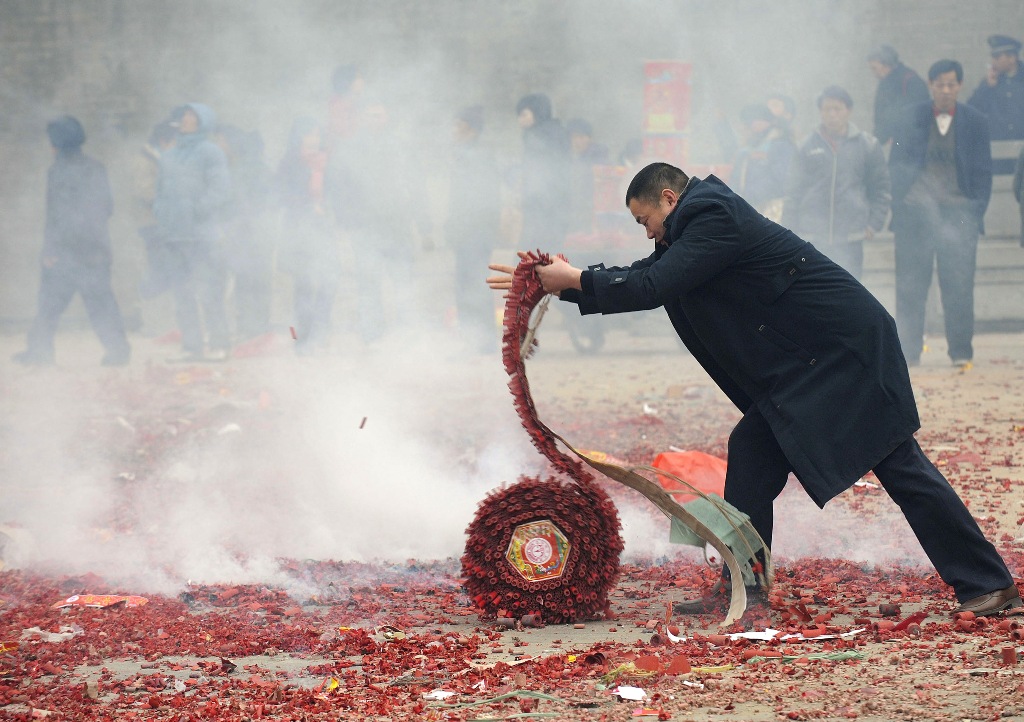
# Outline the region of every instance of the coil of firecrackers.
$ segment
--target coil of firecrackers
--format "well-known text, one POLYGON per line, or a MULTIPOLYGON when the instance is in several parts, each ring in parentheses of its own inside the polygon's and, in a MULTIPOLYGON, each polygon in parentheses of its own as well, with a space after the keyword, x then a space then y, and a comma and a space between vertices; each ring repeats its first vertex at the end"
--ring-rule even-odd
MULTIPOLYGON (((629 469, 587 458, 538 419, 526 375, 524 363, 536 347, 536 329, 550 299, 535 272, 536 266, 550 263, 550 255, 538 252, 523 257, 513 274, 504 309, 502 357, 517 412, 535 447, 568 479, 521 477, 517 483, 494 492, 481 503, 466 532, 468 538, 461 564, 465 588, 484 618, 539 615, 547 622, 559 623, 591 618, 608 611, 608 596, 618 576, 619 558, 623 547, 617 510, 608 495, 598 486, 584 464, 640 492, 668 516, 677 519, 720 553, 731 572, 732 599, 723 627, 739 619, 747 605, 742 569, 731 549, 705 525, 676 502, 661 486, 629 469), (564 444, 576 458, 563 454, 556 442, 564 444)), ((675 478, 698 495, 715 502, 683 480, 651 467, 636 468, 675 478)))

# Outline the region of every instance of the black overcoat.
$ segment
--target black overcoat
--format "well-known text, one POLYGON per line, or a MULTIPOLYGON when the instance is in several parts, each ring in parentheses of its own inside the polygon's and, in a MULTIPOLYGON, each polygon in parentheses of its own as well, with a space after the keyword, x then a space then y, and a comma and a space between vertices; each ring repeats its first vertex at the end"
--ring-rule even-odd
POLYGON ((692 181, 665 222, 667 245, 657 245, 654 254, 625 268, 591 269, 581 294, 562 294, 579 303, 581 313, 615 313, 664 307, 682 341, 728 397, 744 413, 753 406, 765 417, 800 482, 819 507, 849 487, 919 428, 917 409, 893 319, 873 295, 843 269, 789 230, 765 218, 715 176, 692 181))

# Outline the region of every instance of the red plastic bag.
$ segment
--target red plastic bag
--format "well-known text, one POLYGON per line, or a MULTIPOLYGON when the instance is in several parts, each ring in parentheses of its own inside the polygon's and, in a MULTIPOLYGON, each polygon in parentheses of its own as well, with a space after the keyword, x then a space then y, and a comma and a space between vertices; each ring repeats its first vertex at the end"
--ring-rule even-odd
MULTIPOLYGON (((673 474, 706 494, 716 494, 723 497, 727 464, 725 460, 699 451, 684 451, 682 452, 664 452, 657 455, 652 463, 654 467, 673 474)), ((686 493, 672 493, 673 498, 682 505, 699 497, 687 486, 670 477, 659 475, 657 479, 660 485, 670 493, 680 491, 686 493)))

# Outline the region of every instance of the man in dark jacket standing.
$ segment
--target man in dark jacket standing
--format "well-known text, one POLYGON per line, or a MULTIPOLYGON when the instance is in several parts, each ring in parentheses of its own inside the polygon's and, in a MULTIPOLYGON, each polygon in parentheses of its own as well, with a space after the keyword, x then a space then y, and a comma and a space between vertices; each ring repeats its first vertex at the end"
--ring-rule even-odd
POLYGON ((790 175, 790 183, 781 223, 814 244, 859 280, 863 269, 863 241, 872 239, 884 226, 890 203, 890 178, 883 151, 877 140, 859 129, 849 121, 853 100, 847 91, 837 86, 829 86, 817 100, 822 122, 800 147, 790 175))
POLYGON ((545 94, 531 94, 521 98, 516 107, 518 122, 523 131, 524 154, 521 169, 521 182, 522 240, 528 246, 561 249, 570 225, 570 176, 570 143, 569 136, 561 121, 554 117, 550 99, 545 94))
POLYGON ((499 241, 501 215, 500 198, 496 190, 500 181, 493 154, 481 142, 481 134, 484 128, 483 106, 476 105, 463 108, 456 117, 450 182, 449 213, 444 229, 446 242, 454 252, 455 285, 454 289, 458 323, 471 347, 485 353, 496 351, 498 338, 493 301, 486 289, 474 282, 481 267, 486 265, 499 241))
MULTIPOLYGON (((1024 139, 1024 67, 1019 58, 1022 43, 1017 39, 1003 35, 992 35, 987 40, 990 50, 991 59, 986 76, 968 100, 968 104, 987 116, 992 141, 1024 139)), ((993 174, 1005 175, 1013 172, 1014 162, 1012 158, 1002 158, 993 162, 993 174)))
MULTIPOLYGON (((920 427, 915 401, 893 321, 878 301, 846 271, 787 229, 768 220, 713 175, 702 182, 663 162, 645 167, 632 181, 625 196, 631 213, 655 243, 653 254, 626 267, 578 269, 559 259, 536 270, 545 289, 579 305, 581 313, 616 313, 664 307, 679 337, 710 376, 744 414, 729 438, 725 499, 747 515, 767 545, 772 544, 773 504, 793 472, 814 502, 822 506, 871 470, 901 509, 943 580, 954 588, 961 609, 988 615, 1022 603, 1004 562, 946 480, 927 459, 912 435, 920 427)), ((493 289, 509 288, 507 275, 487 279, 493 289)), ((683 611, 706 611, 711 600, 701 599, 683 611)), ((494 265, 493 270, 510 272, 510 267, 494 265)))
POLYGON ((992 160, 987 119, 972 107, 956 102, 964 78, 961 64, 951 59, 934 62, 928 73, 932 101, 909 108, 896 128, 889 161, 892 182, 897 324, 904 353, 910 365, 918 364, 922 352, 926 301, 933 274, 933 266, 937 265, 949 358, 959 369, 969 369, 973 358, 974 295, 977 243, 992 190, 992 160))
POLYGON ((227 159, 223 151, 209 136, 216 124, 214 112, 199 102, 186 105, 179 123, 179 134, 173 148, 161 155, 153 210, 160 242, 165 244, 166 257, 175 267, 171 272, 177 319, 182 338, 183 361, 224 360, 231 345, 225 305, 227 274, 221 227, 224 213, 231 199, 230 178, 227 159), (204 339, 204 321, 207 333, 204 339))
POLYGON ((82 152, 85 135, 81 122, 71 116, 62 116, 50 122, 45 128, 56 157, 47 175, 46 218, 37 314, 28 335, 27 349, 12 357, 15 362, 26 365, 48 365, 54 363, 54 338, 60 317, 76 293, 80 294, 93 328, 106 351, 101 363, 109 367, 128 364, 130 351, 120 310, 111 285, 111 254, 108 221, 113 211, 113 201, 106 171, 102 163, 82 152))
POLYGON ((894 127, 904 109, 929 100, 929 92, 926 84, 916 72, 902 63, 895 49, 888 45, 882 45, 868 54, 868 63, 874 76, 879 79, 874 102, 874 135, 883 146, 891 141, 894 127))

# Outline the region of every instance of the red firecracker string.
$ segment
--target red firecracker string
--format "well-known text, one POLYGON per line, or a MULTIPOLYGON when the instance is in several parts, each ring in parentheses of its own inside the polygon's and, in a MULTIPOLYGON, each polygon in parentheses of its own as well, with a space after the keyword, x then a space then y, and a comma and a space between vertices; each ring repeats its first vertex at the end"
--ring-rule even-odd
POLYGON ((608 595, 619 573, 619 557, 622 550, 621 525, 614 504, 580 462, 561 452, 551 431, 538 418, 525 371, 525 361, 537 345, 530 322, 536 308, 546 296, 534 268, 550 263, 550 255, 537 251, 521 261, 514 272, 504 311, 502 356, 517 413, 535 446, 567 480, 522 477, 516 484, 491 494, 482 502, 472 523, 467 529, 468 540, 462 564, 465 587, 484 617, 538 614, 547 622, 567 622, 596 616, 608 608, 608 595), (560 530, 568 542, 564 566, 557 578, 528 579, 514 562, 513 535, 520 526, 538 521, 548 521, 560 530))

